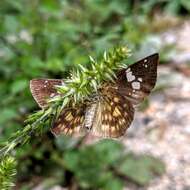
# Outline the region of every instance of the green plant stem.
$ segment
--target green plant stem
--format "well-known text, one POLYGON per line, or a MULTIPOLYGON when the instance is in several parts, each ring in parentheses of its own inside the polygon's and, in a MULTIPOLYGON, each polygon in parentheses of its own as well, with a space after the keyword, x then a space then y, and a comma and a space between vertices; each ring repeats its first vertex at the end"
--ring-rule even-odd
POLYGON ((44 114, 40 117, 33 123, 32 124, 28 124, 25 128, 19 131, 12 135, 9 140, 5 143, 6 145, 1 149, 0 150, 0 158, 3 157, 7 156, 13 149, 19 145, 22 145, 29 141, 30 137, 31 139, 32 133, 33 133, 37 132, 40 128, 41 127, 40 124, 48 119, 49 119, 50 115, 52 112, 52 108, 47 109, 49 110, 44 111, 44 114))
POLYGON ((6 156, 0 163, 0 189, 3 190, 10 190, 14 185, 13 181, 16 174, 16 162, 14 158, 9 156, 6 156))

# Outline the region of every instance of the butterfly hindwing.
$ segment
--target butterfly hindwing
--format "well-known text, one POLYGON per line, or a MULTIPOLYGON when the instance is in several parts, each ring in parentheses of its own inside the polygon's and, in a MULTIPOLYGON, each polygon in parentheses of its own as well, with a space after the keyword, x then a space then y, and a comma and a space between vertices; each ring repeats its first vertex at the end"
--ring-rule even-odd
POLYGON ((53 125, 51 129, 52 133, 56 135, 56 136, 59 135, 65 134, 63 135, 69 135, 78 136, 84 134, 85 131, 84 130, 83 125, 84 127, 85 111, 85 106, 83 105, 79 107, 69 108, 67 108, 63 109, 59 116, 53 125))
POLYGON ((33 96, 35 100, 41 108, 43 108, 47 106, 47 101, 48 99, 57 95, 59 95, 58 94, 55 88, 55 85, 61 85, 63 82, 63 80, 59 79, 34 79, 30 81, 30 89, 33 96))
MULTIPOLYGON (((121 136, 124 135, 127 129, 130 125, 133 119, 134 114, 134 110, 132 104, 126 99, 120 95, 114 93, 114 96, 113 94, 108 97, 108 96, 101 101, 99 103, 96 115, 100 115, 94 120, 94 123, 92 127, 92 133, 97 136, 106 137, 116 138, 121 136)), ((110 93, 110 91, 107 92, 110 93)))
POLYGON ((118 94, 113 96, 110 91, 107 96, 93 104, 88 106, 88 108, 84 105, 79 107, 67 108, 63 109, 60 115, 54 124, 51 130, 53 134, 58 135, 62 134, 67 135, 77 136, 87 134, 85 133, 90 132, 96 136, 103 137, 116 138, 124 135, 127 129, 130 125, 133 119, 134 111, 132 104, 128 100, 122 96, 118 94), (92 111, 86 111, 90 109, 92 111), (92 113, 94 109, 94 115, 92 113))
POLYGON ((150 92, 154 87, 156 82, 157 74, 157 70, 158 58, 159 60, 158 54, 154 54, 152 55, 147 57, 137 62, 130 66, 126 69, 121 70, 118 74, 117 84, 118 86, 118 92, 123 95, 127 97, 134 105, 140 103, 150 92))

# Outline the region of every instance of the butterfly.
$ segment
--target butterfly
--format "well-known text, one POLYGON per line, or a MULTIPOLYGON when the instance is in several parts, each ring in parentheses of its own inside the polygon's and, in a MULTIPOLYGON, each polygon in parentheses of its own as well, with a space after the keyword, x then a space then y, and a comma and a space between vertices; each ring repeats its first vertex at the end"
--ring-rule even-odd
MULTIPOLYGON (((117 138, 124 135, 127 129, 130 125, 134 117, 134 107, 141 102, 148 96, 155 85, 157 77, 157 67, 159 59, 159 55, 156 53, 145 58, 131 65, 124 69, 122 69, 116 73, 117 79, 113 82, 104 82, 98 90, 98 94, 93 94, 90 99, 74 106, 69 106, 62 109, 58 117, 53 124, 51 130, 53 134, 60 135, 60 134, 77 136, 89 132, 96 136, 103 137, 117 138)), ((47 100, 58 95, 59 95, 55 87, 56 85, 60 85, 64 83, 64 80, 60 79, 34 79, 30 81, 31 93, 38 104, 41 108, 45 108, 48 104, 47 100)))

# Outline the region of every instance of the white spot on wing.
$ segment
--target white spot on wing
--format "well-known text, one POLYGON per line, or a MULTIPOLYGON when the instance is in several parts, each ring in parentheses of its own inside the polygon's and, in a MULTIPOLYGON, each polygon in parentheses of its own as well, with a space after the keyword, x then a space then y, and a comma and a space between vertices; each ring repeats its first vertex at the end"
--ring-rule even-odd
POLYGON ((138 81, 141 82, 142 82, 142 78, 138 78, 138 81))
POLYGON ((144 62, 145 64, 147 61, 147 59, 145 59, 144 62))
POLYGON ((134 80, 135 80, 135 76, 133 75, 131 71, 129 72, 126 71, 126 73, 127 81, 130 82, 134 80))
POLYGON ((51 93, 50 95, 50 99, 51 98, 55 96, 55 93, 51 93))
POLYGON ((132 82, 132 88, 138 90, 140 89, 140 82, 132 82))
POLYGON ((126 71, 126 73, 131 71, 131 68, 128 68, 126 71))

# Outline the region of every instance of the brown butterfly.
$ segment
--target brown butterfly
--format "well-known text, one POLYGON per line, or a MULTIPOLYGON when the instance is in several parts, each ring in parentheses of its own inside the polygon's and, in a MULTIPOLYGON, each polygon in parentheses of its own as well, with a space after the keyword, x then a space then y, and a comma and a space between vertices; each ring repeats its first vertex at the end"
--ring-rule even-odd
MULTIPOLYGON (((93 98, 75 106, 69 107, 64 108, 61 112, 57 119, 54 123, 51 130, 56 135, 62 134, 73 135, 83 134, 90 131, 93 135, 97 136, 106 137, 119 137, 125 134, 126 130, 130 125, 133 119, 134 115, 134 106, 142 102, 145 97, 148 96, 151 91, 154 87, 156 82, 157 74, 157 67, 159 58, 158 54, 153 54, 137 62, 125 69, 120 70, 117 74, 117 78, 115 82, 105 82, 98 90, 98 94, 94 94, 93 98)), ((33 96, 36 101, 40 107, 45 108, 47 105, 47 100, 52 97, 58 95, 54 85, 60 85, 65 82, 60 79, 35 79, 30 81, 30 88, 33 96)))

